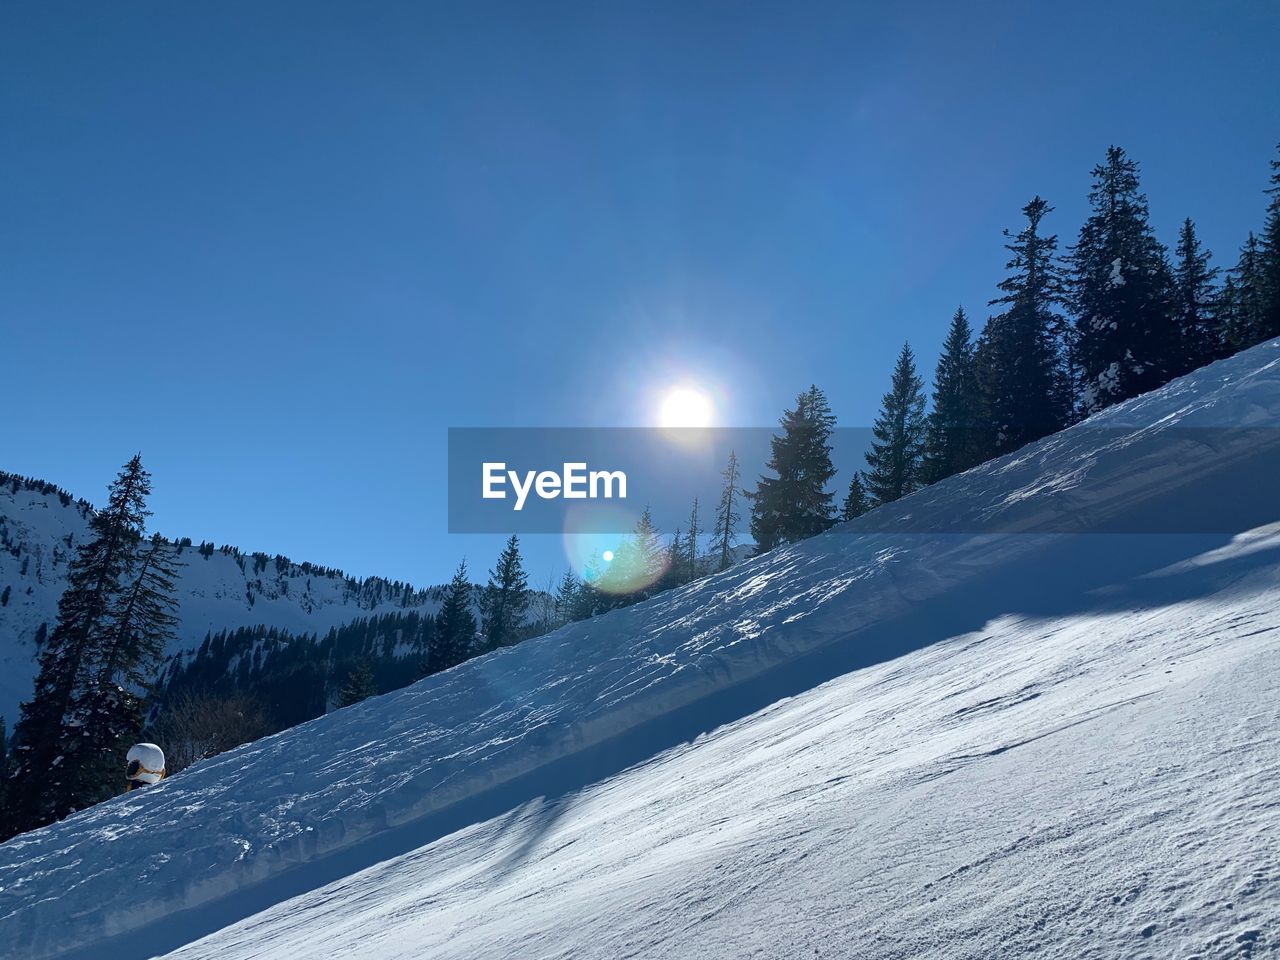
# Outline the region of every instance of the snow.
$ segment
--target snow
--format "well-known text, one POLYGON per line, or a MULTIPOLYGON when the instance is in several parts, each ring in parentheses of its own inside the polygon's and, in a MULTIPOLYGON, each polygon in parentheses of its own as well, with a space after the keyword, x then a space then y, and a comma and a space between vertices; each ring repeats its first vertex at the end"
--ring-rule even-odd
MULTIPOLYGON (((361 618, 401 611, 435 612, 439 607, 439 587, 421 591, 375 578, 360 582, 330 570, 322 571, 251 554, 237 556, 217 548, 207 557, 194 546, 181 551, 177 593, 181 623, 179 634, 165 652, 169 657, 195 650, 209 632, 268 624, 297 634, 319 633, 361 618)), ((30 697, 36 667, 35 634, 42 622, 52 627, 66 575, 67 564, 88 533, 88 506, 23 486, 16 490, 0 481, 0 591, 11 585, 10 601, 0 609, 0 715, 12 723, 17 719, 19 703, 30 697)))
POLYGON ((175 777, 0 846, 0 938, 16 957, 313 958, 739 956, 937 957, 942 958, 1275 956, 1280 839, 1280 657, 1280 511, 1262 478, 1274 475, 1280 431, 1212 429, 1181 442, 1186 429, 1280 426, 1280 341, 1270 342, 1103 413, 1082 425, 899 502, 887 514, 925 533, 886 533, 885 510, 674 593, 513 647, 190 768, 175 777), (1214 530, 1183 534, 1050 532, 1081 511, 1121 529, 1191 515, 1214 530))

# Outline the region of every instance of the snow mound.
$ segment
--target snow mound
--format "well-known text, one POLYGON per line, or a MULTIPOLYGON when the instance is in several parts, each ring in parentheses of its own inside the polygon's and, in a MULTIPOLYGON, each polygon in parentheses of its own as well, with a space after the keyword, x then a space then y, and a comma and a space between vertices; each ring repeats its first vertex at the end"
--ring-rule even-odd
MULTIPOLYGON (((149 956, 160 945, 177 946, 317 884, 349 876, 555 790, 637 775, 625 768, 650 758, 695 765, 708 738, 742 761, 756 713, 793 696, 815 709, 813 747, 828 744, 821 684, 838 679, 835 703, 852 691, 897 687, 897 700, 860 700, 852 725, 865 742, 833 746, 832 789, 851 769, 883 788, 858 802, 893 808, 878 821, 904 858, 920 859, 965 827, 939 818, 913 827, 905 806, 951 776, 984 771, 973 784, 994 790, 1017 756, 1035 755, 1058 730, 1102 731, 1097 750, 1114 746, 1113 716, 1162 697, 1160 630, 1137 630, 1147 617, 1167 616, 1167 630, 1221 610, 1187 606, 1253 575, 1274 586, 1275 542, 1264 535, 1057 533, 1078 512, 1124 527, 1192 515, 1212 528, 1243 530, 1276 520, 1280 511, 1268 484, 1280 450, 1280 347, 1274 340, 1186 377, 1073 428, 799 545, 779 550, 653 601, 571 626, 197 765, 152 788, 124 796, 0 846, 0 936, 22 956, 101 955, 110 936, 112 956, 149 956), (945 683, 909 664, 958 658, 945 683), (1071 624, 1028 642, 1029 622, 1071 624), (920 533, 884 533, 886 511, 920 533), (1070 677, 1071 706, 1045 692, 1070 677), (923 756, 893 749, 899 734, 921 745, 923 756), (1088 664, 1103 649, 1120 651, 1104 670, 1088 664)), ((1193 656, 1206 684, 1180 688, 1188 698, 1220 689, 1210 639, 1226 645, 1252 630, 1234 613, 1170 647, 1172 657, 1193 656)), ((765 749, 755 770, 765 787, 822 794, 824 780, 795 745, 765 749)), ((1274 769, 1274 711, 1241 716, 1224 708, 1243 729, 1214 740, 1226 753, 1248 743, 1251 777, 1274 769)), ((749 852, 759 884, 812 853, 822 874, 822 838, 858 824, 861 806, 794 848, 749 852)), ((1086 791, 1068 776, 1114 766, 1090 748, 1038 767, 1060 786, 1059 805, 1086 804, 1086 791)), ((998 871, 998 861, 965 864, 957 850, 956 873, 882 896, 915 896, 923 923, 938 893, 963 873, 998 871)), ((1024 837, 1008 836, 1010 850, 1037 849, 1041 870, 1053 870, 1064 839, 1056 819, 1024 837)), ((733 898, 723 893, 662 908, 687 929, 727 914, 733 898)), ((683 832, 679 819, 649 825, 634 811, 618 819, 637 845, 683 832)), ((1239 646, 1237 666, 1262 695, 1275 677, 1248 669, 1270 638, 1239 646)), ((824 901, 780 917, 807 937, 823 925, 824 901)), ((742 807, 734 787, 684 783, 712 806, 742 807)), ((723 957, 749 954, 759 923, 740 923, 723 957)), ((750 831, 725 813, 723 843, 750 846, 750 831)), ((636 950, 605 937, 583 955, 620 956, 636 950)), ((972 925, 1011 902, 971 903, 972 925)), ((1157 738, 1170 713, 1148 715, 1147 737, 1157 738)), ((633 870, 679 870, 679 863, 630 862, 633 870)), ((870 956, 918 956, 906 947, 870 956)), ((1199 783, 1213 782, 1202 764, 1193 773, 1199 783)), ((1178 741, 1213 750, 1190 735, 1178 741)))

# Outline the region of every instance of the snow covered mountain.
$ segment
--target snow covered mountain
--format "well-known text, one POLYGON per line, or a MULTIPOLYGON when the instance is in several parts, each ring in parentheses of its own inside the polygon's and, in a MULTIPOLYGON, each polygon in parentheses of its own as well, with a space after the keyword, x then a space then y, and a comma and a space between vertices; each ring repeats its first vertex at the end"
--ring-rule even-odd
MULTIPOLYGON (((325 631, 362 617, 412 609, 433 614, 441 603, 443 587, 418 590, 404 583, 375 578, 358 580, 333 569, 262 554, 245 554, 237 549, 182 541, 181 568, 178 589, 180 633, 167 652, 173 654, 197 647, 209 632, 264 624, 299 634, 325 631)), ((0 472, 0 599, 0 715, 15 721, 19 702, 30 696, 36 665, 36 638, 43 625, 51 629, 65 581, 67 564, 86 535, 93 506, 49 483, 0 472)))
POLYGON ((1280 956, 1280 501, 1274 493, 1280 434, 1280 341, 1269 342, 830 532, 651 601, 564 628, 204 762, 165 782, 0 845, 0 940, 14 957, 330 958, 684 957, 1207 958, 1280 956), (1109 532, 1061 532, 1082 515, 1109 532))

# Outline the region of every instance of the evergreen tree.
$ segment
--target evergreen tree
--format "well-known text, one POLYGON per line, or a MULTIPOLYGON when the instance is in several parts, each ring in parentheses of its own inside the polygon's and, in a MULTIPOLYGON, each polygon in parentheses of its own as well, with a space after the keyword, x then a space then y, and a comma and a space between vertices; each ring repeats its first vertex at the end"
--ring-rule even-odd
POLYGON ((513 644, 522 638, 531 598, 527 575, 523 567, 517 536, 513 534, 507 542, 495 568, 491 571, 482 602, 486 648, 490 650, 513 644))
POLYGON ((65 761, 82 785, 77 792, 90 800, 103 799, 115 793, 111 786, 119 768, 120 754, 139 733, 145 720, 141 694, 156 672, 165 643, 175 635, 177 605, 173 595, 178 565, 173 546, 156 533, 137 555, 133 580, 114 602, 103 637, 98 671, 73 700, 69 712, 80 733, 68 746, 65 761))
POLYGON ((67 585, 60 599, 56 624, 41 648, 32 698, 23 704, 14 733, 14 765, 5 833, 9 835, 51 823, 101 798, 110 789, 108 781, 96 782, 97 764, 76 770, 73 757, 93 757, 109 746, 97 738, 112 735, 111 725, 84 727, 83 708, 101 699, 113 648, 112 614, 137 573, 137 548, 148 513, 145 503, 150 489, 149 476, 135 454, 111 486, 106 506, 90 518, 90 537, 79 549, 68 570, 67 585))
MULTIPOLYGON (((684 582, 695 580, 699 577, 698 560, 699 538, 702 534, 699 515, 699 499, 695 497, 693 501, 689 522, 686 544, 681 563, 687 566, 687 571, 684 582)), ((678 534, 675 540, 679 541, 678 534)))
POLYGON ((723 571, 731 565, 733 548, 737 540, 737 527, 740 520, 736 505, 740 475, 735 451, 730 451, 726 467, 721 474, 724 484, 717 510, 714 540, 712 545, 713 553, 718 555, 718 570, 723 571))
POLYGON ((905 343, 896 363, 889 392, 884 395, 881 410, 872 428, 874 439, 866 458, 870 470, 866 477, 866 485, 876 505, 893 502, 919 488, 923 481, 923 461, 926 424, 924 410, 923 382, 917 375, 913 355, 909 345, 905 343))
POLYGON ((1220 352, 1227 357, 1241 348, 1238 339, 1243 327, 1238 318, 1238 308, 1239 298, 1233 274, 1235 270, 1229 270, 1215 299, 1214 308, 1214 324, 1220 336, 1220 352))
POLYGON ((1056 260, 1056 235, 1041 236, 1039 223, 1053 209, 1038 195, 1022 209, 1028 224, 1015 237, 1005 232, 1011 257, 1007 264, 1010 274, 998 287, 1004 294, 990 302, 1005 307, 1003 312, 989 320, 981 344, 980 382, 989 426, 989 446, 981 452, 987 456, 1003 454, 1060 429, 1070 420, 1071 390, 1061 338, 1066 325, 1059 308, 1064 303, 1063 282, 1056 260))
POLYGON ((750 527, 758 552, 766 552, 779 544, 799 541, 827 529, 833 521, 833 493, 826 489, 835 472, 831 459, 830 438, 835 421, 825 394, 814 385, 799 395, 794 409, 785 411, 780 423, 784 433, 772 439, 772 454, 767 466, 777 477, 761 476, 755 493, 748 495, 752 503, 750 527))
POLYGON ((595 584, 613 599, 609 606, 624 606, 646 598, 654 592, 651 588, 662 578, 667 568, 668 553, 661 541, 660 534, 653 522, 650 506, 646 505, 630 536, 625 539, 614 552, 614 558, 595 584))
POLYGON ((582 577, 577 583, 573 599, 572 619, 576 621, 587 619, 603 611, 605 607, 598 585, 605 573, 601 566, 602 560, 598 553, 593 552, 585 566, 582 577))
MULTIPOLYGON (((963 307, 957 307, 934 376, 933 409, 927 420, 925 447, 924 479, 931 483, 974 466, 979 461, 979 444, 978 435, 982 417, 971 330, 963 307)), ((849 489, 852 497, 854 484, 861 490, 861 481, 856 473, 849 489)), ((845 519, 851 519, 846 504, 845 519)), ((865 512, 865 502, 860 512, 865 512)))
POLYGON ((581 585, 579 579, 569 570, 561 580, 555 595, 555 614, 557 623, 562 624, 570 622, 575 619, 577 595, 581 585))
POLYGON ((350 674, 338 697, 337 706, 342 707, 350 706, 377 695, 379 691, 372 671, 367 661, 362 659, 357 664, 350 674))
POLYGON ((1254 234, 1250 233, 1241 251, 1238 265, 1231 271, 1230 282, 1224 291, 1223 306, 1226 341, 1231 352, 1245 349, 1267 339, 1266 300, 1264 284, 1262 251, 1254 234))
POLYGON ((430 649, 428 665, 431 672, 438 672, 452 667, 466 660, 471 654, 477 631, 477 624, 471 608, 472 588, 467 578, 466 561, 462 560, 446 590, 444 600, 436 618, 434 641, 430 649))
POLYGON ((856 470, 851 479, 847 494, 843 504, 842 513, 842 519, 846 521, 854 519, 866 513, 870 508, 862 472, 856 470))
POLYGON ((1218 325, 1217 301, 1219 296, 1213 284, 1219 270, 1210 266, 1211 252, 1202 249, 1192 219, 1186 218, 1182 226, 1176 251, 1177 261, 1174 272, 1173 312, 1179 343, 1176 366, 1171 372, 1175 375, 1184 374, 1222 356, 1225 337, 1218 325))
POLYGON ((666 551, 665 570, 659 582, 660 590, 673 589, 689 582, 689 578, 687 574, 687 546, 684 539, 682 530, 678 527, 670 539, 666 551))
POLYGON ((1261 324, 1261 339, 1267 339, 1280 335, 1280 158, 1270 161, 1271 171, 1270 184, 1265 192, 1270 197, 1261 242, 1259 272, 1259 281, 1263 296, 1261 324))
POLYGON ((166 642, 174 636, 179 619, 176 615, 177 603, 173 596, 179 568, 184 565, 177 558, 174 546, 157 533, 138 554, 134 579, 127 591, 120 596, 112 611, 108 645, 104 651, 103 678, 137 688, 142 687, 154 674, 166 642))
POLYGON ((1128 158, 1121 148, 1109 147, 1106 162, 1093 169, 1094 185, 1089 196, 1093 210, 1071 252, 1071 299, 1076 318, 1076 346, 1081 378, 1080 404, 1085 415, 1164 384, 1177 364, 1178 340, 1170 309, 1172 279, 1165 252, 1150 228, 1147 200, 1140 191, 1136 163, 1128 158))

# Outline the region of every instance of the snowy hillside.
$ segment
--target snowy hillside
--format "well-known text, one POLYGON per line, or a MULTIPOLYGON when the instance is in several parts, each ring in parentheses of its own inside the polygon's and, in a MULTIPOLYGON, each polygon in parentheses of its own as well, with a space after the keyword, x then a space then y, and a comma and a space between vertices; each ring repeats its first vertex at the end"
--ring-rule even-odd
POLYGON ((1076 427, 796 546, 778 550, 698 584, 522 644, 207 761, 154 788, 114 800, 0 846, 0 939, 14 956, 268 958, 741 957, 1255 957, 1280 955, 1280 609, 1280 501, 1273 495, 1280 436, 1280 340, 1211 366, 1076 427), (1195 530, 1190 533, 1060 533, 1082 514, 1110 530, 1195 530))
MULTIPOLYGON (((208 632, 264 624, 297 633, 324 631, 362 617, 403 610, 435 611, 439 606, 442 588, 416 590, 406 584, 375 578, 355 580, 338 571, 260 554, 244 554, 234 548, 184 546, 178 594, 181 620, 178 637, 167 652, 172 653, 197 647, 208 632)), ((8 596, 0 608, 0 715, 14 721, 20 701, 30 696, 35 667, 35 639, 42 624, 53 625, 69 561, 86 535, 92 506, 47 483, 0 473, 0 597, 8 596)))

